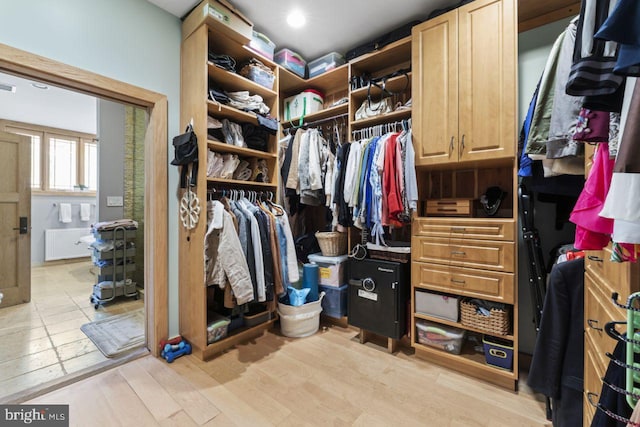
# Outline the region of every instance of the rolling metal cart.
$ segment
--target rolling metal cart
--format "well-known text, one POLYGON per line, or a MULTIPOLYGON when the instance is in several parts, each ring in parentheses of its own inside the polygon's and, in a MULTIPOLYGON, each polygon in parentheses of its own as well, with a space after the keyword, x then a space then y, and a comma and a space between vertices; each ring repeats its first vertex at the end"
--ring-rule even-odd
POLYGON ((126 277, 137 268, 132 260, 135 255, 135 247, 129 243, 136 235, 136 228, 118 226, 111 230, 100 231, 94 229, 94 235, 97 241, 109 241, 113 243, 113 248, 104 252, 94 248, 93 261, 97 268, 97 282, 93 287, 93 291, 90 297, 90 302, 94 304, 95 309, 119 297, 128 297, 139 299, 139 294, 136 287, 136 283, 126 277))

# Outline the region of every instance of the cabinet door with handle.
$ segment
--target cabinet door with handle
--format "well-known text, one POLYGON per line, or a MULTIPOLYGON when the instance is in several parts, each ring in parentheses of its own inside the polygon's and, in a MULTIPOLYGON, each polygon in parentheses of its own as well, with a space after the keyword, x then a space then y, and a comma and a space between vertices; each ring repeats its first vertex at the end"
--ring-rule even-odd
POLYGON ((516 33, 515 29, 516 15, 513 1, 491 0, 476 0, 458 9, 459 44, 459 129, 459 161, 472 161, 488 159, 510 158, 514 156, 517 139, 516 122, 516 33))
POLYGON ((412 117, 413 125, 413 135, 416 154, 416 165, 424 165, 454 163, 458 161, 458 77, 457 73, 458 49, 457 11, 452 11, 414 27, 412 34, 412 65, 413 69, 412 96, 414 100, 412 117))

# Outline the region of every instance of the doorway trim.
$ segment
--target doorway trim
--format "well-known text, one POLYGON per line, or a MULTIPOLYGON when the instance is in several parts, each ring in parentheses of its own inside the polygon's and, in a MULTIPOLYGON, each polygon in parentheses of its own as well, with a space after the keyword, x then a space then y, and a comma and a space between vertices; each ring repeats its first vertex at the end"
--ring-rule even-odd
POLYGON ((145 289, 144 296, 146 323, 145 327, 146 345, 154 356, 158 356, 159 341, 168 336, 168 217, 168 166, 167 143, 168 139, 167 122, 168 110, 167 99, 165 95, 151 91, 18 49, 0 43, 0 70, 9 73, 55 85, 105 99, 132 104, 147 109, 149 113, 149 120, 146 132, 144 155, 145 175, 144 218, 145 222, 144 245, 144 271, 145 289))

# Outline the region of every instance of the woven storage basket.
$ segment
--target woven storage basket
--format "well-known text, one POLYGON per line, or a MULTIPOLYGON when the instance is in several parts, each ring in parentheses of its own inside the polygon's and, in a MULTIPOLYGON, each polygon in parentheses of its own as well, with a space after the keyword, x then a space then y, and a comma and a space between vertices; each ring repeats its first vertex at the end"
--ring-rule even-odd
POLYGON ((487 332, 493 335, 509 335, 511 327, 510 314, 510 308, 507 306, 505 310, 495 309, 491 309, 489 317, 477 313, 477 306, 470 302, 462 300, 460 302, 460 315, 461 323, 464 325, 476 328, 487 332))
POLYGON ((338 232, 316 232, 315 234, 323 256, 335 256, 347 254, 347 234, 338 232))

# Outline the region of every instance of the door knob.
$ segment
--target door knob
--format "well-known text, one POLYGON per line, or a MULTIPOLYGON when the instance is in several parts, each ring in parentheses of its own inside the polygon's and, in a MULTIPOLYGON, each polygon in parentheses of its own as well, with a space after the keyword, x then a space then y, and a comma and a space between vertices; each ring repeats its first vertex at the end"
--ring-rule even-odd
POLYGON ((19 231, 19 234, 27 234, 28 230, 28 221, 27 217, 20 217, 19 220, 19 227, 15 228, 12 229, 15 231, 19 231))

